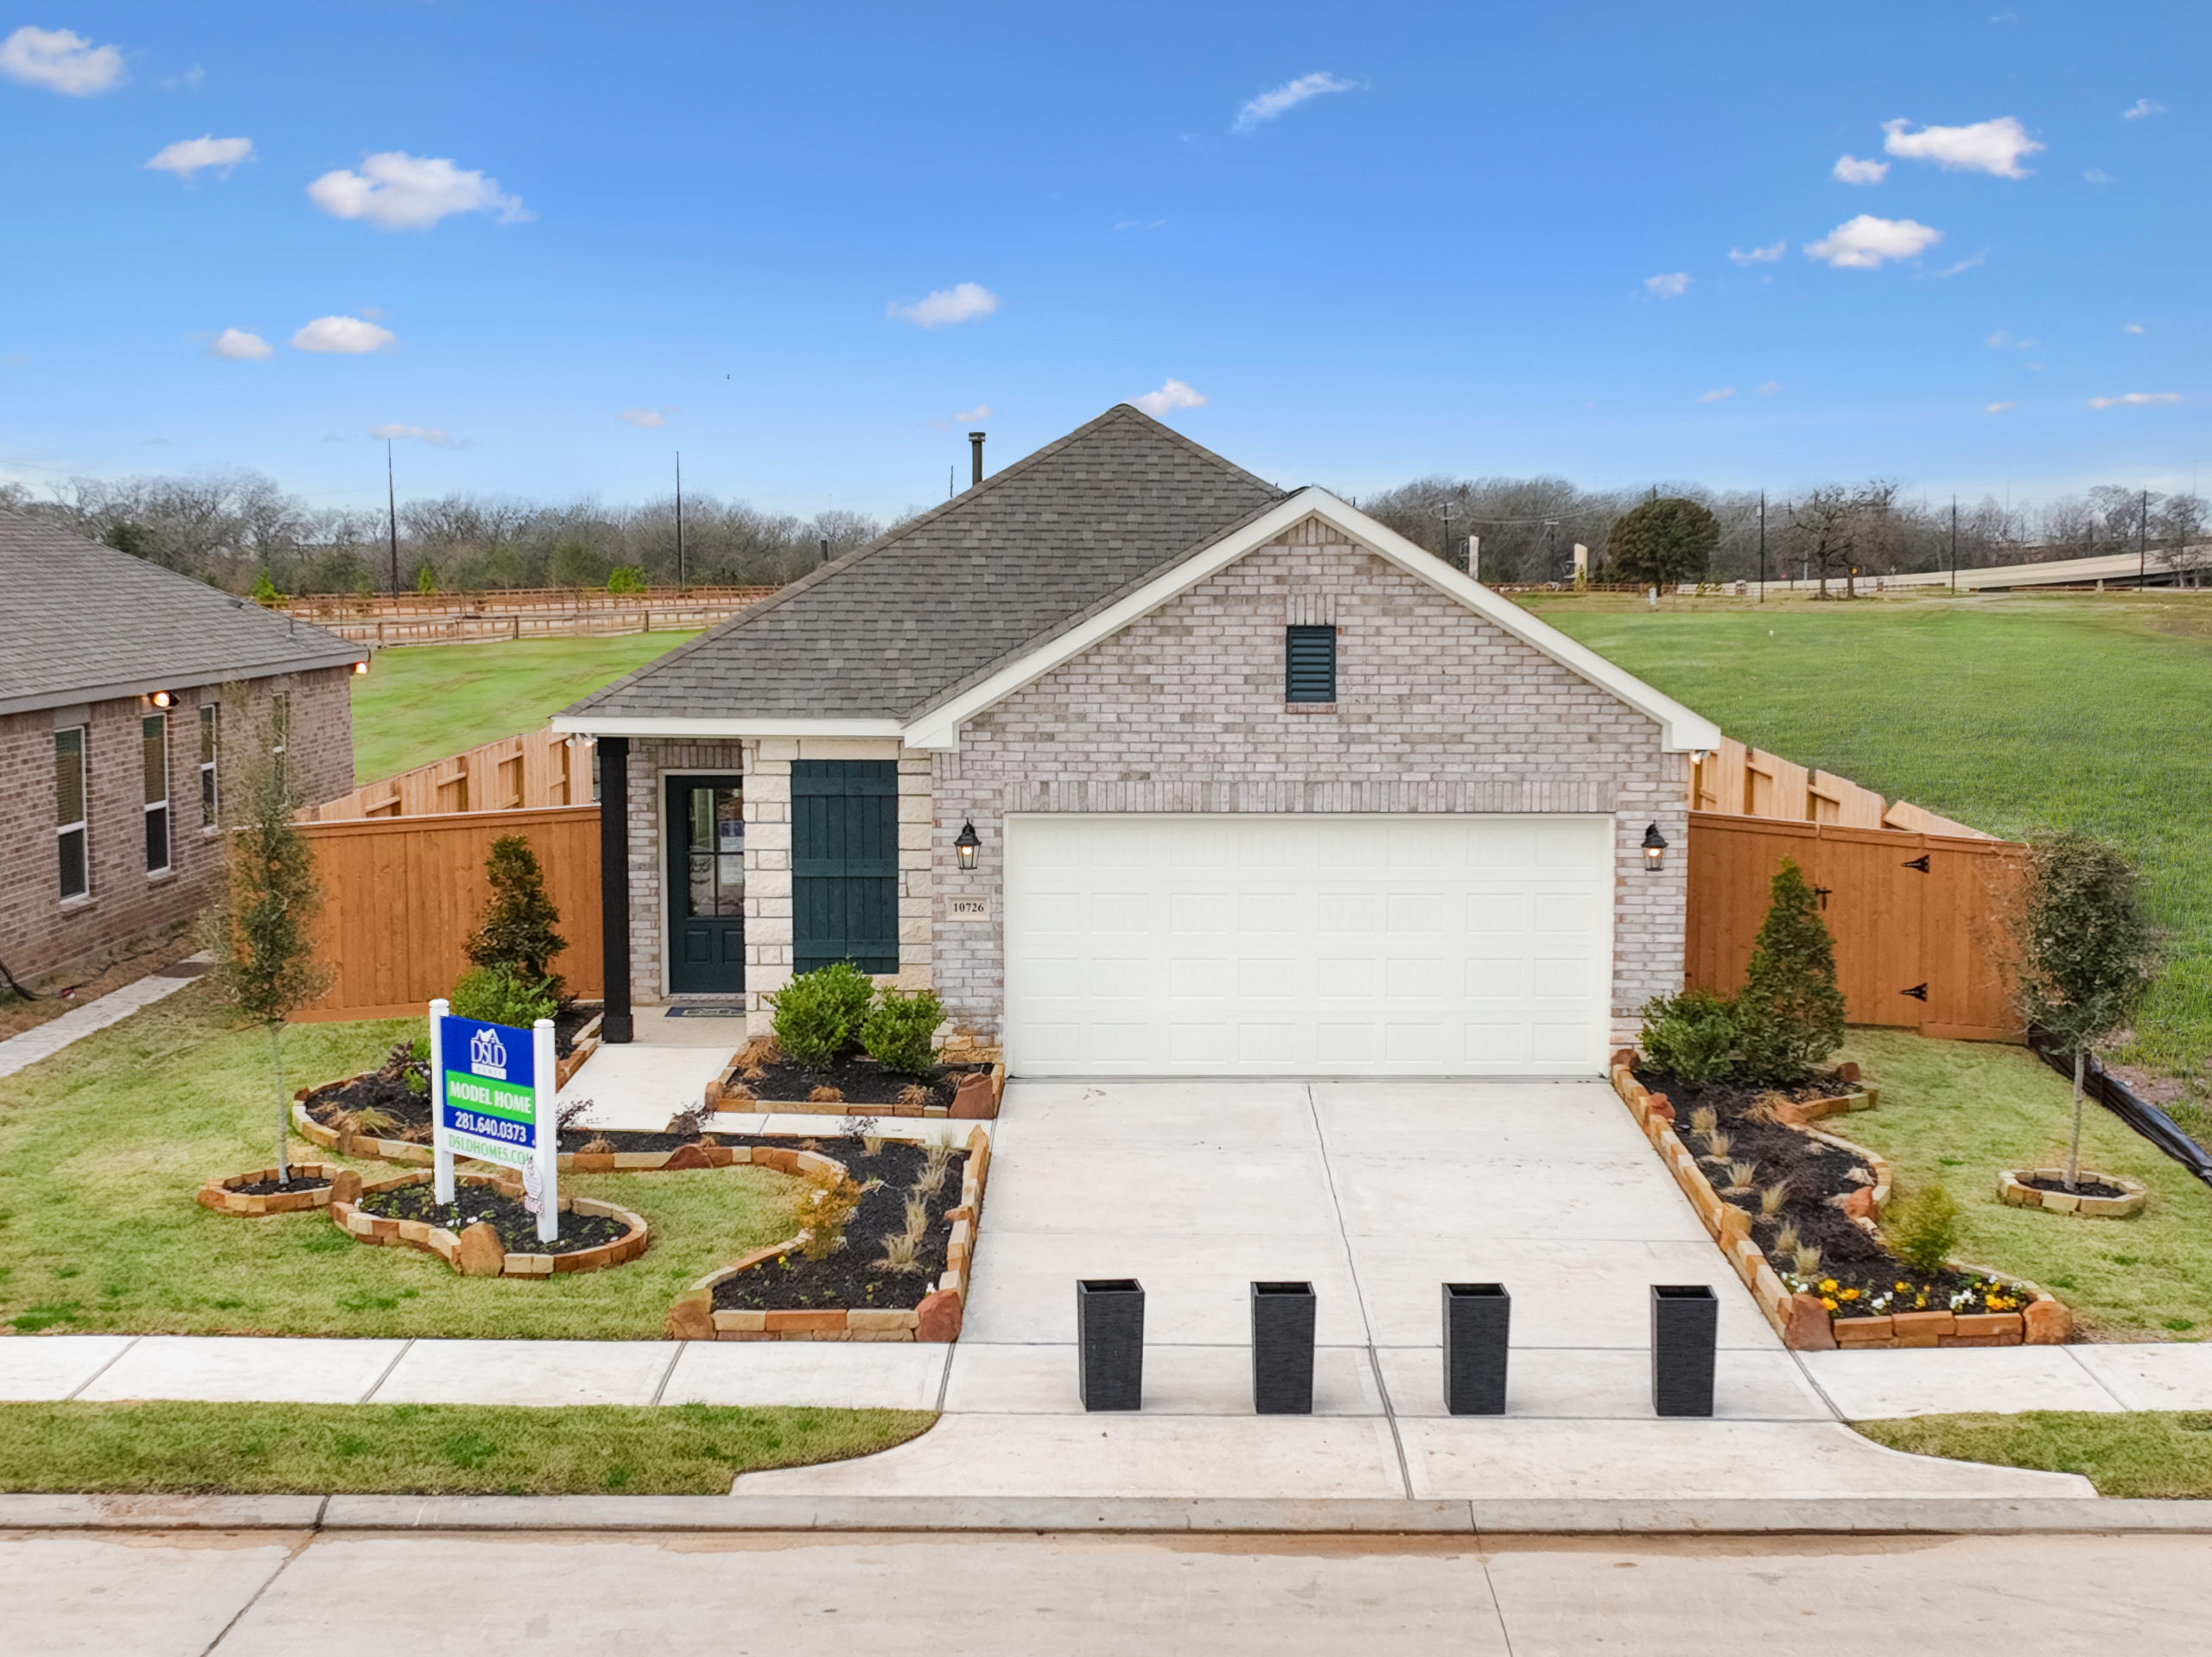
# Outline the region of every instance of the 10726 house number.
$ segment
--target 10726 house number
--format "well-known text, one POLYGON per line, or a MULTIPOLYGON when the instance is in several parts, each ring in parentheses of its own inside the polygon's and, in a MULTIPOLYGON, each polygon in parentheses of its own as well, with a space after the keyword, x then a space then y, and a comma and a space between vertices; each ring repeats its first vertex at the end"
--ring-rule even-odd
POLYGON ((946 917, 949 921, 983 921, 991 918, 991 900, 985 897, 952 897, 947 898, 946 917))

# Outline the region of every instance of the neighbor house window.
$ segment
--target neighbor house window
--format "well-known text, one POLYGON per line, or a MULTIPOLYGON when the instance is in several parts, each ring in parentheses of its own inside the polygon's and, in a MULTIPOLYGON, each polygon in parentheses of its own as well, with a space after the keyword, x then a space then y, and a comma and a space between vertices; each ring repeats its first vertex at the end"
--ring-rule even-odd
POLYGON ((154 714, 142 718, 142 746, 144 797, 144 845, 148 874, 164 873, 170 867, 168 720, 164 714, 154 714))
POLYGON ((1337 699, 1337 629, 1332 625, 1291 625, 1287 630, 1286 702, 1294 703, 1334 703, 1337 699))
POLYGON ((198 767, 203 829, 212 829, 219 824, 219 803, 217 767, 219 740, 219 705, 210 703, 199 708, 199 756, 198 767))
POLYGON ((65 902, 89 896, 89 872, 86 774, 86 727, 80 726, 55 731, 55 795, 60 897, 65 902))
POLYGON ((274 693, 270 699, 270 727, 272 739, 272 753, 283 753, 288 746, 290 729, 290 708, 289 693, 274 693))

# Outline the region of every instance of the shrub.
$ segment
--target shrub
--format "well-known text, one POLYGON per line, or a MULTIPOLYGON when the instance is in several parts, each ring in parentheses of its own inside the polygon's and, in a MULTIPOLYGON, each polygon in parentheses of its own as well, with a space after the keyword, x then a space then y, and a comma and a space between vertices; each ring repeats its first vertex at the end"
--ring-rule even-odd
POLYGON ((607 577, 607 590, 613 594, 626 594, 642 593, 647 589, 642 568, 638 566, 625 566, 614 568, 607 577))
POLYGON ((866 1052, 888 1070, 903 1074, 925 1076, 934 1067, 938 1055, 932 1037, 944 1016, 942 1003, 933 992, 925 989, 909 994, 887 987, 882 991, 861 1028, 861 1039, 866 1052))
POLYGON ((563 980, 550 973, 550 960, 566 949, 568 942, 553 930, 560 919, 559 911, 546 892, 541 865, 527 838, 518 834, 494 840, 485 865, 491 895, 481 921, 464 946, 468 960, 480 968, 506 968, 521 982, 543 984, 557 1001, 565 987, 563 980))
POLYGON ((845 1230, 864 1195, 864 1187, 842 1171, 820 1170, 810 1175, 792 1201, 792 1217, 798 1229, 800 1251, 809 1260, 826 1260, 843 1246, 845 1230))
POLYGON ((557 995, 550 982, 526 979, 508 966, 473 968, 455 983, 449 1002, 453 1016, 527 1029, 538 1019, 553 1018, 558 1004, 557 995))
POLYGON ((1681 581, 1703 580, 1721 532, 1715 516, 1701 504, 1679 496, 1647 500, 1614 521, 1608 537, 1607 559, 1614 580, 1670 586, 1681 581))
POLYGON ((1940 1183, 1934 1183, 1914 1188, 1890 1209, 1884 1223, 1891 1248, 1899 1259, 1923 1273, 1933 1275, 1943 1270, 1962 1228, 1956 1203, 1940 1183))
POLYGON ((1645 1006, 1638 1045, 1649 1062, 1692 1088, 1727 1077, 1732 1070, 1737 1031, 1732 1009, 1726 998, 1693 989, 1671 997, 1656 998, 1645 1006))
POLYGON ((875 994, 871 981, 849 962, 841 962, 793 977, 783 989, 766 997, 774 1009, 773 1025, 777 1044, 793 1059, 806 1068, 818 1070, 831 1068, 856 1042, 875 994))
POLYGON ((1785 858, 1771 882, 1770 908, 1758 936, 1742 991, 1734 1002, 1736 1037, 1744 1078, 1772 1086, 1794 1086, 1809 1079, 1843 1042, 1844 999, 1837 982, 1833 940, 1820 916, 1815 895, 1794 861, 1785 858))

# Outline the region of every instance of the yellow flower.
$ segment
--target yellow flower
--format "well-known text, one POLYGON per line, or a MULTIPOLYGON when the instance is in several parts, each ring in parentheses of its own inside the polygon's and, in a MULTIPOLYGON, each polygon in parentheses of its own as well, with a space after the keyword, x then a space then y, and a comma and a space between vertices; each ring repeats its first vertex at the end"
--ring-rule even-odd
POLYGON ((1840 1298, 1845 1300, 1854 1300, 1860 1297, 1861 1291, 1856 1287, 1842 1291, 1840 1298))
POLYGON ((1827 1310, 1833 1312, 1838 1310, 1838 1303, 1834 1298, 1823 1296, 1821 1300, 1821 1305, 1827 1310))
POLYGON ((1838 1287, 1837 1281, 1832 1278, 1827 1278, 1821 1280, 1819 1286, 1823 1292, 1834 1292, 1838 1287))

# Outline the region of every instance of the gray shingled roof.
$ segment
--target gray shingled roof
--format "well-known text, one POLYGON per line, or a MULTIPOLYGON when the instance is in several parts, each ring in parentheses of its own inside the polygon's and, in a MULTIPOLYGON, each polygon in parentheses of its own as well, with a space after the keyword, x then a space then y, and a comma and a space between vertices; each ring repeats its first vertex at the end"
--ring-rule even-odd
POLYGON ((810 574, 766 602, 563 711, 582 717, 910 718, 1083 619, 1281 500, 1284 492, 1123 403, 875 543, 810 574))
POLYGON ((0 508, 0 714, 350 663, 363 657, 362 649, 319 628, 276 614, 195 581, 67 531, 38 517, 0 508))

